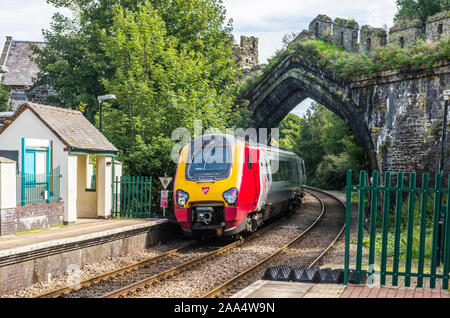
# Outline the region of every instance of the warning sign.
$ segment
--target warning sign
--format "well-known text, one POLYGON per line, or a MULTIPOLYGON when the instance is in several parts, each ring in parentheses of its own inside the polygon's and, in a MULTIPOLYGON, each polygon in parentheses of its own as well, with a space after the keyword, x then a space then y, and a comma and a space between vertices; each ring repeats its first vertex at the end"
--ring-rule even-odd
POLYGON ((164 189, 166 190, 169 185, 171 182, 173 178, 171 177, 159 177, 159 179, 164 189))
POLYGON ((168 208, 168 195, 169 195, 167 190, 163 190, 162 192, 161 190, 161 202, 160 207, 163 208, 168 208))

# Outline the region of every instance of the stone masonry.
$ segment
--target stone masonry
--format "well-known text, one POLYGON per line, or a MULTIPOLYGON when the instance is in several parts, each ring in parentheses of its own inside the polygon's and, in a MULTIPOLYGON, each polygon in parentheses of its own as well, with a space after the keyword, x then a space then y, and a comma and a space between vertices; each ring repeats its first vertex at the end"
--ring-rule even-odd
POLYGON ((233 57, 237 65, 239 65, 241 69, 247 70, 252 68, 258 64, 258 38, 251 36, 253 37, 240 36, 240 45, 233 45, 232 52, 233 50, 233 57))
POLYGON ((450 11, 444 11, 446 12, 441 12, 435 15, 428 18, 426 25, 426 40, 433 42, 442 40, 445 35, 450 33, 450 11))
POLYGON ((359 44, 360 53, 368 54, 374 49, 381 46, 386 46, 387 42, 387 33, 384 29, 380 28, 374 28, 368 25, 361 26, 360 35, 360 46, 359 44))
POLYGON ((332 28, 333 22, 331 18, 325 15, 319 15, 314 19, 312 20, 309 26, 309 33, 312 38, 319 39, 323 39, 328 41, 331 39, 332 33, 332 28))
POLYGON ((331 43, 342 47, 346 50, 352 52, 358 52, 358 37, 359 27, 358 23, 353 20, 347 20, 339 18, 336 18, 333 23, 332 35, 331 38, 331 43))
POLYGON ((11 209, 0 210, 0 236, 7 235, 22 231, 51 227, 63 224, 64 203, 53 203, 49 204, 22 206, 11 209))
POLYGON ((389 31, 388 44, 393 45, 397 45, 401 47, 405 47, 409 45, 413 44, 418 40, 423 38, 423 26, 419 20, 408 20, 404 19, 395 24, 389 31))

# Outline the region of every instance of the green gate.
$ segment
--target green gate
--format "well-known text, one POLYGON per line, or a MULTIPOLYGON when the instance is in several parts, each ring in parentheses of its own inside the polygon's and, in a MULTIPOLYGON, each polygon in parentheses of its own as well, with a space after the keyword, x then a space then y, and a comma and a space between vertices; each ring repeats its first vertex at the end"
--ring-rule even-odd
POLYGON ((113 183, 113 194, 112 213, 114 217, 129 218, 150 218, 152 214, 152 177, 146 177, 142 176, 138 177, 134 176, 124 176, 120 177, 116 177, 113 183))
POLYGON ((378 171, 373 172, 372 178, 368 180, 366 171, 361 171, 359 185, 352 185, 352 171, 348 170, 347 177, 346 196, 347 200, 346 221, 344 279, 344 283, 348 284, 350 275, 353 283, 361 284, 363 272, 372 280, 378 274, 380 285, 386 285, 386 279, 390 277, 393 286, 398 286, 400 277, 404 277, 404 287, 410 287, 412 278, 417 280, 416 287, 423 287, 425 278, 429 279, 429 288, 435 288, 437 280, 442 280, 442 288, 447 289, 448 285, 450 261, 450 222, 444 221, 450 219, 450 209, 449 198, 450 180, 447 188, 442 188, 442 175, 438 173, 435 177, 434 187, 430 187, 430 177, 428 173, 422 174, 422 186, 417 188, 416 173, 406 174, 402 172, 394 174, 386 171, 383 185, 380 179, 378 171), (351 201, 358 202, 358 208, 356 237, 351 241, 351 201), (356 245, 356 255, 349 255, 351 243, 356 245), (364 259, 363 247, 368 248, 368 254, 364 259), (366 223, 368 235, 364 235, 366 223), (409 179, 409 186, 404 185, 409 179), (350 264, 350 256, 352 256, 352 264, 350 264))

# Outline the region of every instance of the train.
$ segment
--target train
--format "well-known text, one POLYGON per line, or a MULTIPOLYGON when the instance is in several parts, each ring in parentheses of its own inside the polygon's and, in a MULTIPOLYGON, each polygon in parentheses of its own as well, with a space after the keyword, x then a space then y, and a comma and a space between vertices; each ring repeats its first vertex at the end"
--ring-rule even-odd
POLYGON ((304 193, 303 187, 306 180, 306 174, 304 161, 294 153, 278 148, 272 147, 227 134, 211 134, 197 137, 191 142, 185 145, 181 150, 174 183, 174 198, 175 216, 185 236, 201 239, 208 237, 226 237, 237 238, 247 232, 254 232, 267 221, 281 214, 288 214, 300 206, 304 193))

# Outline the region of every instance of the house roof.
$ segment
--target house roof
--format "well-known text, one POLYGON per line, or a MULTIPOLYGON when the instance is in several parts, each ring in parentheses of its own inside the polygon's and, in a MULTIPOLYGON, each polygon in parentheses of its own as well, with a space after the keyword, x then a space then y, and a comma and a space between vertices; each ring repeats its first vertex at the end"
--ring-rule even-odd
POLYGON ((69 151, 74 152, 80 152, 94 154, 116 154, 120 151, 110 143, 108 139, 93 126, 83 115, 80 111, 45 105, 28 102, 25 102, 10 120, 12 121, 0 129, 0 134, 7 129, 24 110, 28 109, 33 113, 66 145, 69 151))
POLYGON ((33 80, 39 71, 39 69, 35 62, 32 60, 33 52, 30 45, 33 44, 41 48, 45 46, 45 42, 19 41, 13 40, 11 37, 7 37, 0 59, 0 67, 5 70, 7 70, 7 73, 3 74, 4 84, 8 86, 33 86, 33 80))

